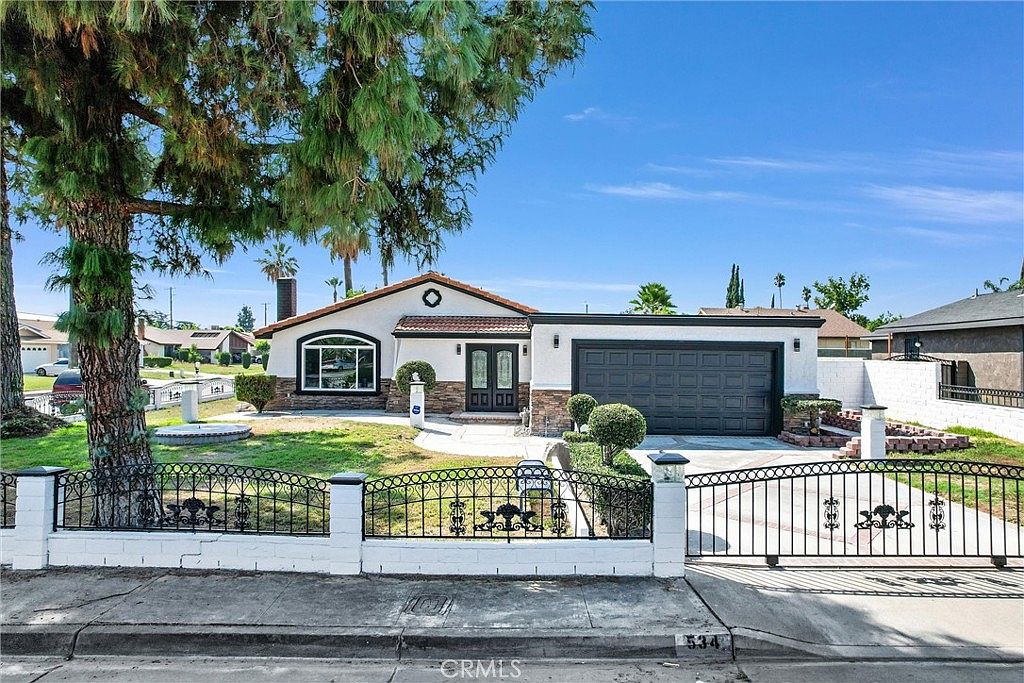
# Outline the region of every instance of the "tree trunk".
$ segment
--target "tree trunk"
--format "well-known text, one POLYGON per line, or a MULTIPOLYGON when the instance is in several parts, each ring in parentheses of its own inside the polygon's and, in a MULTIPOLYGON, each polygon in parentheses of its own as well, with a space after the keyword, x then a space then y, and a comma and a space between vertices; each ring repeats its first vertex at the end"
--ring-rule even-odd
POLYGON ((343 258, 344 274, 344 280, 345 290, 344 295, 346 299, 349 295, 349 293, 353 290, 352 277, 351 257, 346 256, 343 258))
MULTIPOLYGON (((95 478, 94 483, 96 499, 94 521, 101 525, 121 528, 153 526, 161 506, 150 468, 140 468, 139 472, 126 476, 123 470, 113 473, 110 469, 128 465, 148 465, 153 462, 146 430, 144 407, 147 401, 139 381, 139 345, 135 335, 132 280, 105 276, 101 285, 84 273, 72 272, 72 298, 75 309, 95 314, 108 311, 119 313, 123 323, 108 340, 79 334, 77 340, 86 412, 89 455, 95 478)), ((89 202, 75 202, 70 205, 68 224, 73 244, 101 249, 110 254, 128 255, 132 217, 115 204, 99 199, 89 202)))
POLYGON ((24 406, 23 381, 20 352, 20 344, 13 278, 12 232, 9 221, 9 206, 6 164, 3 155, 5 146, 0 132, 0 417, 24 406))
MULTIPOLYGON (((388 286, 388 270, 387 266, 382 265, 383 286, 388 286)), ((1022 279, 1024 279, 1024 275, 1022 275, 1022 279)))

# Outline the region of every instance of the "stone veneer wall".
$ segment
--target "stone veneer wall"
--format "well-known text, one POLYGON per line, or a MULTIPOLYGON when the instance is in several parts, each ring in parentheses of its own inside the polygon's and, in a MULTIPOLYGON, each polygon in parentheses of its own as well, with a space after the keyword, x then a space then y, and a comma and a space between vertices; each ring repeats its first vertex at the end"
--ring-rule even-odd
POLYGON ((568 390, 532 390, 530 394, 530 430, 533 435, 556 436, 572 427, 571 420, 566 409, 566 403, 572 392, 568 390))
POLYGON ((385 409, 391 382, 388 378, 380 378, 380 389, 378 393, 362 395, 296 394, 296 377, 278 377, 276 384, 276 397, 267 404, 265 410, 342 409, 385 409))
MULTIPOLYGON (((465 407, 466 394, 465 382, 447 381, 438 381, 433 389, 426 393, 425 402, 426 413, 445 414, 464 411, 465 407)), ((386 408, 387 412, 407 413, 409 409, 409 396, 400 392, 396 383, 392 382, 388 396, 386 408)))

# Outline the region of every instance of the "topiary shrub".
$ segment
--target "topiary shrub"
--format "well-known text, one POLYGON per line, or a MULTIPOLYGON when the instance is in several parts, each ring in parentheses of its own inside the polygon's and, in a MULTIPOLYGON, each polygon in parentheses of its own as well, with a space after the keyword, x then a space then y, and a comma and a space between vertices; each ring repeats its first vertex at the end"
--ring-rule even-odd
POLYGON ((276 391, 276 376, 272 375, 258 374, 251 375, 247 374, 238 374, 234 380, 235 395, 238 400, 252 404, 262 414, 265 405, 275 397, 276 391))
POLYGON ((241 362, 243 369, 248 369, 251 365, 252 359, 252 355, 248 352, 243 352, 241 358, 241 362))
POLYGON ((427 392, 431 391, 436 385, 436 373, 433 367, 425 361, 419 360, 413 360, 405 363, 396 371, 394 380, 397 384, 399 391, 408 396, 410 389, 409 384, 412 379, 413 373, 418 373, 420 380, 425 383, 424 390, 427 392))
POLYGON ((806 416, 810 434, 815 435, 819 433, 820 414, 830 414, 835 414, 842 408, 840 400, 824 398, 803 398, 796 396, 785 396, 779 401, 786 416, 806 416))
POLYGON ((586 425, 594 408, 598 405, 596 400, 588 394, 582 393, 578 393, 569 397, 566 404, 567 411, 579 431, 583 425, 586 425))
POLYGON ((163 357, 159 356, 155 357, 151 356, 146 356, 143 360, 144 367, 153 367, 158 368, 169 367, 173 361, 173 359, 169 357, 163 357))
POLYGON ((567 443, 592 443, 594 440, 592 436, 589 432, 570 431, 566 431, 562 433, 563 440, 567 443))
POLYGON ((231 361, 231 356, 230 352, 219 352, 215 354, 218 364, 222 366, 229 366, 231 361))
POLYGON ((647 422, 640 412, 626 404, 609 404, 595 407, 588 418, 589 433, 602 450, 602 459, 605 465, 611 466, 614 456, 620 451, 634 448, 640 444, 646 435, 647 422))
POLYGON ((182 362, 188 362, 190 359, 190 350, 185 348, 179 348, 176 353, 177 359, 182 362))

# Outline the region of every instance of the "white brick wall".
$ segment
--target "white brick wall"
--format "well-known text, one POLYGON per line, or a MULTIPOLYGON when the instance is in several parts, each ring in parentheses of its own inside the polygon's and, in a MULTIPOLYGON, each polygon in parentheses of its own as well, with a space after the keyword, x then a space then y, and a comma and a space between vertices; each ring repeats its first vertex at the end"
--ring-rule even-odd
POLYGON ((362 564, 364 573, 407 574, 521 576, 546 575, 623 575, 652 576, 654 545, 648 540, 568 540, 500 542, 478 541, 445 541, 386 539, 371 539, 362 543, 362 564))
POLYGON ((864 388, 865 384, 864 363, 863 359, 833 358, 817 358, 818 391, 821 397, 841 400, 844 409, 857 409, 864 404, 864 388))
POLYGON ((99 531, 81 530, 53 532, 49 538, 49 564, 59 566, 107 566, 162 567, 312 572, 326 573, 330 570, 331 542, 330 537, 304 537, 203 533, 99 531))
POLYGON ((955 425, 978 428, 1024 443, 1024 409, 1013 408, 958 401, 940 400, 937 393, 941 372, 939 363, 833 359, 820 358, 818 371, 819 393, 824 397, 837 398, 843 401, 844 407, 858 407, 862 404, 874 403, 888 407, 886 416, 893 419, 911 421, 940 429, 955 425), (859 400, 857 392, 857 374, 861 377, 861 391, 859 400))

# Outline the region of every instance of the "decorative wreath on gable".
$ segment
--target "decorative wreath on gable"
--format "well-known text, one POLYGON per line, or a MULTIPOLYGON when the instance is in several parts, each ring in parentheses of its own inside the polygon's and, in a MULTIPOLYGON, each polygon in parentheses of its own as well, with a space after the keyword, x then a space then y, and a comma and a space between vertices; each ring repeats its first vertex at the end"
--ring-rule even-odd
POLYGON ((422 300, 425 305, 430 308, 435 308, 442 302, 442 296, 438 289, 434 288, 429 288, 422 294, 422 300))

